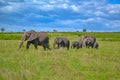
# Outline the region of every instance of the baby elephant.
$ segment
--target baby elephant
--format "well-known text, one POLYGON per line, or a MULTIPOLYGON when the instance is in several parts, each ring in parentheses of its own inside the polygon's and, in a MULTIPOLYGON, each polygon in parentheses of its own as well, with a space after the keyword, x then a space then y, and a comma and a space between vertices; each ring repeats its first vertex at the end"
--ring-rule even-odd
POLYGON ((76 48, 77 49, 82 48, 82 43, 77 41, 73 41, 71 45, 71 49, 72 47, 73 49, 76 48))
POLYGON ((67 38, 63 37, 56 37, 53 44, 54 49, 57 48, 59 49, 61 47, 65 48, 66 47, 69 51, 70 42, 67 38))
POLYGON ((96 41, 94 44, 94 48, 98 49, 99 45, 96 41))

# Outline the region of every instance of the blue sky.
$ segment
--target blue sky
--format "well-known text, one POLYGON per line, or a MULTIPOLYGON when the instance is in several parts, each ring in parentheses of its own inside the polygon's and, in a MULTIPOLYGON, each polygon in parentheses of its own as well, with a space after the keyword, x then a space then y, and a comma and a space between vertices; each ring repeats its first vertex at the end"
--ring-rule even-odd
POLYGON ((24 28, 26 31, 33 29, 37 31, 52 31, 55 29, 59 31, 82 31, 82 29, 86 29, 88 31, 107 32, 113 32, 120 31, 120 0, 0 0, 0 28, 3 27, 5 28, 5 31, 14 32, 15 32, 23 31, 24 28))

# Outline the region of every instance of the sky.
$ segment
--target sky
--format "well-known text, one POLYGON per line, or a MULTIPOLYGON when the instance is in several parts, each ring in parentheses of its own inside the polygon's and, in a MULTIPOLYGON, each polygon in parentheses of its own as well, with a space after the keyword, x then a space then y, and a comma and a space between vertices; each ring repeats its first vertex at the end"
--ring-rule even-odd
POLYGON ((0 28, 5 28, 5 31, 8 32, 22 32, 24 28, 27 32, 28 31, 32 29, 38 31, 51 31, 55 30, 60 31, 70 31, 72 32, 77 31, 81 31, 84 29, 85 29, 89 32, 120 32, 120 0, 0 0, 0 28))

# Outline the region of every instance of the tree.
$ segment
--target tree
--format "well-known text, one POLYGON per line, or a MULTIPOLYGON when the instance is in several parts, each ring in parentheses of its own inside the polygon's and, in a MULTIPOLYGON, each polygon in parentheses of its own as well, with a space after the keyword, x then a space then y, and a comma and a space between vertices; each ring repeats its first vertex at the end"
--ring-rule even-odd
POLYGON ((79 30, 75 31, 78 32, 79 32, 79 30))
POLYGON ((5 30, 6 29, 2 27, 0 30, 2 31, 0 32, 4 32, 5 30))
POLYGON ((23 33, 24 32, 27 30, 23 29, 23 33))
POLYGON ((57 32, 57 30, 55 29, 53 29, 53 32, 57 32))
POLYGON ((83 32, 86 32, 86 29, 83 29, 83 32))

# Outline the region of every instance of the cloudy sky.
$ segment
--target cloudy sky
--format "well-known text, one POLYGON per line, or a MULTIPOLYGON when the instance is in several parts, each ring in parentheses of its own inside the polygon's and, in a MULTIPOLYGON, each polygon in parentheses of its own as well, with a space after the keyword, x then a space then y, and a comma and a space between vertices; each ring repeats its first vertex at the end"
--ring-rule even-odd
POLYGON ((59 31, 82 31, 82 29, 86 29, 88 31, 97 31, 101 32, 108 31, 106 32, 116 31, 120 31, 120 0, 0 0, 0 28, 3 27, 5 28, 5 32, 6 31, 14 32, 23 31, 24 28, 27 31, 33 29, 37 31, 52 31, 55 29, 59 31))

